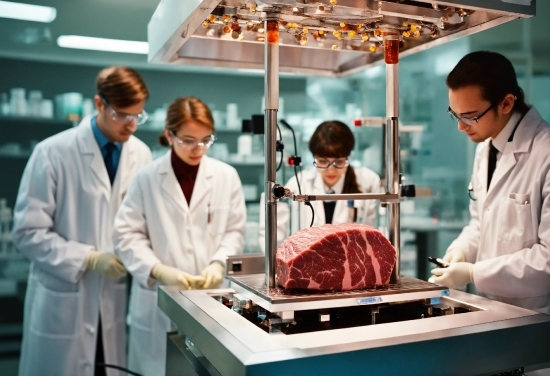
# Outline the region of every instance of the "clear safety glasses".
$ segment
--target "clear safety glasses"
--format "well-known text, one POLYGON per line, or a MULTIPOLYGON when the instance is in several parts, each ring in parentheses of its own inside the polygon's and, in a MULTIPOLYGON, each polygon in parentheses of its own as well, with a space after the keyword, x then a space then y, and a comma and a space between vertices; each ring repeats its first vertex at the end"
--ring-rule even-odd
POLYGON ((330 161, 326 159, 319 159, 315 158, 313 164, 313 165, 319 169, 329 169, 331 165, 332 166, 337 169, 341 169, 345 168, 349 166, 349 162, 347 158, 343 158, 337 159, 330 161))
POLYGON ((460 121, 465 124, 469 125, 473 125, 478 123, 479 119, 480 119, 494 107, 494 104, 490 104, 492 105, 484 111, 479 115, 476 117, 471 118, 467 117, 463 117, 456 114, 449 106, 447 111, 453 120, 457 122, 460 121))
POLYGON ((171 135, 180 146, 187 149, 192 150, 199 146, 204 149, 209 149, 213 145, 216 140, 216 136, 213 134, 199 142, 195 139, 191 138, 179 139, 172 130, 170 133, 171 135))
POLYGON ((145 111, 137 115, 126 114, 124 113, 118 112, 112 108, 110 104, 103 98, 100 98, 106 107, 113 121, 120 124, 128 124, 133 121, 135 121, 136 125, 142 125, 147 121, 148 117, 148 113, 145 111))

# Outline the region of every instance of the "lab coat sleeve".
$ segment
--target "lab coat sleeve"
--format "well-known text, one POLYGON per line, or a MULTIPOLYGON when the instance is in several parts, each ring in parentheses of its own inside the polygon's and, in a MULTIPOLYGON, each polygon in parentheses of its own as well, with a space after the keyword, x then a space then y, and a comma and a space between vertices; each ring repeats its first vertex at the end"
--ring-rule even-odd
MULTIPOLYGON (((288 235, 289 228, 290 214, 289 203, 280 200, 277 204, 277 246, 279 246, 282 242, 288 235)), ((260 200, 259 225, 259 246, 263 253, 265 253, 265 193, 262 193, 260 200)))
POLYGON ((126 268, 139 283, 143 286, 151 287, 156 283, 155 279, 151 278, 151 271, 154 265, 160 262, 160 261, 153 251, 149 237, 147 222, 145 214, 144 195, 141 185, 141 174, 138 174, 131 182, 127 193, 119 209, 115 218, 113 234, 113 240, 115 247, 115 252, 122 260, 126 268))
POLYGON ((24 171, 19 189, 14 212, 14 223, 12 233, 14 243, 20 252, 32 261, 35 265, 48 273, 68 282, 75 283, 79 280, 86 268, 85 264, 87 253, 95 248, 94 246, 66 239, 55 230, 55 215, 57 207, 56 197, 58 176, 48 154, 40 144, 34 150, 24 171))
POLYGON ((478 262, 474 266, 473 280, 477 291, 488 294, 512 298, 532 298, 550 294, 550 167, 547 169, 542 189, 540 222, 537 229, 538 241, 530 248, 526 248, 514 253, 478 262))
POLYGON ((209 262, 218 261, 225 265, 226 260, 226 256, 234 255, 242 253, 244 246, 244 238, 246 218, 246 206, 241 182, 236 171, 232 170, 228 180, 228 186, 230 190, 230 216, 227 222, 225 232, 216 251, 209 262))

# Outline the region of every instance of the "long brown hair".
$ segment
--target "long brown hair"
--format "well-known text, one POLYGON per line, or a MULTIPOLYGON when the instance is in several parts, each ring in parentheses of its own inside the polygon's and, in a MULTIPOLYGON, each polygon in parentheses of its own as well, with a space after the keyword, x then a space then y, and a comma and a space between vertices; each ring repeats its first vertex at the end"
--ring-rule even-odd
MULTIPOLYGON (((165 129, 171 131, 175 134, 180 128, 184 124, 189 121, 195 121, 200 123, 209 129, 213 132, 215 131, 214 121, 210 110, 206 104, 196 97, 179 97, 169 105, 165 122, 165 129)), ((169 146, 169 142, 165 135, 161 134, 159 137, 159 143, 164 146, 169 146)))
POLYGON ((140 102, 148 99, 149 95, 149 91, 143 79, 138 72, 131 68, 122 66, 113 66, 101 70, 96 80, 96 91, 98 95, 107 101, 107 103, 119 108, 124 108, 132 106, 140 102))
MULTIPOLYGON (((321 123, 314 132, 309 142, 309 149, 313 155, 326 158, 348 158, 352 151, 355 143, 354 136, 351 130, 345 123, 335 120, 321 123)), ((357 181, 356 175, 351 164, 347 169, 344 180, 344 184, 342 193, 361 193, 357 181)))
POLYGON ((477 86, 481 88, 482 98, 494 105, 502 101, 507 94, 513 94, 516 98, 513 109, 523 114, 529 111, 530 106, 525 103, 525 99, 524 92, 518 84, 515 71, 511 62, 504 56, 498 53, 486 51, 477 51, 468 54, 462 58, 451 72, 447 75, 446 83, 449 89, 456 90, 468 86, 477 86))

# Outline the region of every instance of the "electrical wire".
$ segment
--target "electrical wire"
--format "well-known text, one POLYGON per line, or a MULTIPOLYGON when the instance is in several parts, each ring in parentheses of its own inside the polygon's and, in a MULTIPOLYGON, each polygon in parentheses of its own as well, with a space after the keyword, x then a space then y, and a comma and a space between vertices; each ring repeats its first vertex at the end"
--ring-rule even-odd
POLYGON ((297 143, 295 133, 292 127, 283 119, 281 119, 280 122, 292 132, 293 137, 294 147, 295 155, 297 155, 297 143))
POLYGON ((308 201, 306 201, 305 204, 306 205, 310 207, 312 214, 312 219, 310 225, 310 227, 312 227, 314 222, 315 214, 314 209, 310 202, 308 201))
MULTIPOLYGON (((294 131, 292 127, 283 119, 279 121, 292 132, 294 147, 294 154, 296 157, 297 153, 297 145, 296 136, 294 131)), ((298 191, 300 195, 302 194, 301 189, 300 183, 298 175, 297 167, 298 166, 294 165, 294 171, 296 180, 298 187, 298 191)), ((314 222, 315 216, 314 208, 313 207, 309 201, 305 201, 305 205, 310 207, 310 208, 312 212, 312 219, 310 225, 310 227, 312 227, 314 222)), ((302 174, 302 172, 300 167, 300 177, 302 174)))
MULTIPOLYGON (((281 154, 279 164, 276 169, 276 172, 279 171, 282 166, 283 162, 283 160, 284 154, 282 149, 280 152, 281 154)), ((279 139, 282 145, 282 134, 280 128, 278 124, 275 125, 277 125, 277 129, 279 134, 279 139)))
POLYGON ((120 370, 125 372, 128 374, 136 376, 142 376, 141 374, 134 372, 120 366, 109 364, 99 363, 95 363, 95 366, 98 367, 112 368, 120 370))

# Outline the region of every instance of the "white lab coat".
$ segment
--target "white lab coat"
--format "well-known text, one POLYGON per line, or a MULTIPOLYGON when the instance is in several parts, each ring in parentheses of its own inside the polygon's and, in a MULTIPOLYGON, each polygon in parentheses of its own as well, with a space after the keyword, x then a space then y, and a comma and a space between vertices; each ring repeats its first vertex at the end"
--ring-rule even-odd
POLYGON ((477 201, 470 201, 471 221, 449 248, 459 247, 465 250, 467 262, 475 263, 473 277, 477 292, 489 298, 544 313, 550 314, 550 129, 535 108, 531 108, 518 126, 512 142, 508 142, 496 167, 489 191, 487 191, 488 147, 489 139, 479 144, 476 150, 472 180, 474 191, 477 201), (528 203, 513 200, 514 194, 528 194, 528 203))
POLYGON ((129 314, 130 325, 129 368, 146 376, 165 375, 166 333, 176 329, 157 305, 157 282, 149 276, 153 266, 159 262, 182 270, 193 275, 199 275, 203 269, 216 259, 224 264, 226 256, 241 253, 244 247, 244 236, 246 217, 246 208, 240 179, 234 168, 220 161, 204 156, 201 161, 189 206, 171 166, 171 151, 139 172, 132 183, 116 217, 113 238, 116 245, 116 251, 133 277, 129 314))
MULTIPOLYGON (((280 245, 285 238, 301 229, 310 227, 312 217, 311 208, 299 202, 290 202, 290 209, 287 202, 278 202, 277 207, 277 244, 280 245)), ((301 190, 302 194, 318 195, 327 193, 322 177, 317 168, 310 168, 299 174, 301 190)), ((373 170, 363 167, 354 169, 359 188, 364 193, 379 193, 381 190, 379 177, 373 170)), ((375 227, 377 223, 377 200, 355 200, 354 205, 357 209, 357 222, 367 224, 375 227)), ((347 200, 341 200, 336 202, 332 223, 337 224, 350 222, 347 200)), ((264 194, 262 194, 260 203, 259 242, 260 247, 265 253, 265 227, 264 194)), ((320 226, 326 223, 323 201, 312 201, 311 204, 314 209, 315 215, 313 226, 320 226)), ((298 189, 296 177, 292 177, 285 186, 297 195, 298 189)), ((345 174, 340 178, 345 180, 345 174)))
MULTIPOLYGON (((79 126, 50 137, 36 146, 24 171, 15 208, 13 234, 14 243, 21 252, 32 261, 25 301, 23 337, 19 375, 93 375, 96 346, 98 315, 101 310, 102 328, 105 362, 126 367, 125 345, 126 279, 115 280, 104 278, 94 271, 86 269, 86 255, 92 249, 113 253, 112 228, 115 214, 131 180, 138 169, 151 161, 151 152, 145 144, 133 136, 123 145, 119 164, 113 187, 110 182, 101 152, 91 129, 91 117, 86 117, 79 126)), ((107 375, 124 375, 125 373, 109 368, 107 375)))

